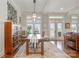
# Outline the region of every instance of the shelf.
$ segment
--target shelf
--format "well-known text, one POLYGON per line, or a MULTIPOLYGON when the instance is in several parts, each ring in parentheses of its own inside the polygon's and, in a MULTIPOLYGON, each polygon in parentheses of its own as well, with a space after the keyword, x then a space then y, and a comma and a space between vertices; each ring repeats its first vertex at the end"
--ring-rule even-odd
POLYGON ((18 40, 17 40, 15 41, 11 42, 14 43, 18 42, 18 40))
POLYGON ((76 40, 74 39, 68 39, 69 41, 76 42, 76 40))
POLYGON ((20 45, 16 45, 13 49, 14 52, 19 46, 20 45))
POLYGON ((76 45, 71 44, 67 44, 68 46, 74 49, 76 49, 76 45))

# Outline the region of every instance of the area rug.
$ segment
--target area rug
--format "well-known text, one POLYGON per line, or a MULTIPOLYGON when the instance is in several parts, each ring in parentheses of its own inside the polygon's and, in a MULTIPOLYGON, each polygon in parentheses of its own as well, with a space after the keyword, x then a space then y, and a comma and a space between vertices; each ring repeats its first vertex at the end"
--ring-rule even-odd
POLYGON ((74 50, 69 47, 70 48, 66 48, 65 47, 64 52, 73 58, 79 58, 79 52, 75 50, 74 50))

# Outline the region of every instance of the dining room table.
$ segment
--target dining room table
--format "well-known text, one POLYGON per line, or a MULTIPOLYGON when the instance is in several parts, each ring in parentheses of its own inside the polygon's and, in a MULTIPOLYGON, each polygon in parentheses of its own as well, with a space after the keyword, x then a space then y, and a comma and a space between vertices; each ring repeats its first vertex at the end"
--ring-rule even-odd
POLYGON ((39 54, 44 55, 44 42, 43 40, 42 42, 43 38, 40 34, 29 34, 27 38, 26 39, 26 55, 33 54, 39 54), (41 48, 40 52, 30 52, 30 47, 29 47, 31 43, 35 51, 36 50, 37 50, 39 42, 40 44, 40 50, 41 48))
POLYGON ((54 38, 50 38, 45 36, 43 36, 40 34, 34 34, 36 35, 32 34, 29 34, 26 39, 26 55, 33 54, 39 54, 44 55, 45 51, 44 53, 44 42, 57 41, 63 41, 61 40, 57 38, 58 39, 54 38), (39 44, 40 46, 40 52, 30 52, 30 46, 29 48, 30 45, 31 43, 35 51, 36 49, 37 51, 39 44))

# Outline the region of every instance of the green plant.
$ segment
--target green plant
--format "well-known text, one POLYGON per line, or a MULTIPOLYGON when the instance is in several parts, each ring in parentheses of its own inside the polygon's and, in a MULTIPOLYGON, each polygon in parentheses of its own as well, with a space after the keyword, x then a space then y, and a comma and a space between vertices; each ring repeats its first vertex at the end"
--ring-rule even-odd
POLYGON ((28 34, 32 33, 31 32, 31 26, 28 26, 27 29, 28 34))

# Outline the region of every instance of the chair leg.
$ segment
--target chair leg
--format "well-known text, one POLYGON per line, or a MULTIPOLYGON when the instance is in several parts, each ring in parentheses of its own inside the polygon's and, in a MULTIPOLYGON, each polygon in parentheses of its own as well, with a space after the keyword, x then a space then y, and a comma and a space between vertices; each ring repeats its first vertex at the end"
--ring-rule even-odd
POLYGON ((34 42, 33 44, 33 49, 34 47, 34 42))
POLYGON ((36 43, 36 48, 38 48, 38 43, 36 43))

